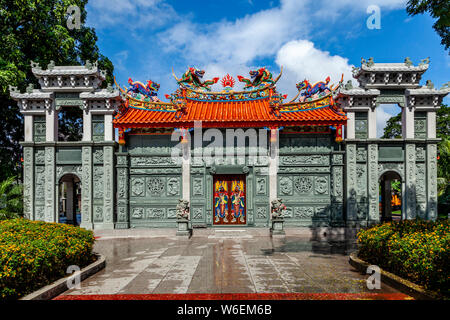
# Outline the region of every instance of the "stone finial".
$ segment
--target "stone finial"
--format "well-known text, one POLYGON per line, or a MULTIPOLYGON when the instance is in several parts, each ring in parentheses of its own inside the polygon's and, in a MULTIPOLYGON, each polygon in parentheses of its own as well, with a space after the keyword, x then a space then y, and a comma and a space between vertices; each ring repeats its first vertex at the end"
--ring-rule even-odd
POLYGON ((85 65, 85 67, 89 70, 91 70, 93 68, 93 64, 88 60, 86 60, 85 65))
POLYGON ((353 89, 353 85, 351 80, 348 80, 346 84, 345 83, 344 88, 345 90, 349 90, 353 89))
POLYGON ((8 88, 10 92, 10 94, 15 93, 20 93, 17 86, 15 86, 9 85, 8 88))
POLYGON ((31 82, 26 88, 26 93, 30 94, 33 93, 34 86, 31 82))
POLYGON ((50 60, 49 64, 47 66, 47 70, 53 70, 55 66, 55 64, 54 60, 50 60))
POLYGON ((30 64, 33 70, 34 69, 41 69, 38 63, 34 62, 35 61, 30 60, 30 64))
POLYGON ((425 58, 427 59, 422 59, 420 63, 419 62, 419 66, 426 65, 428 65, 430 61, 430 57, 425 58))
POLYGON ((100 70, 99 72, 101 77, 104 78, 106 78, 106 71, 104 70, 100 70))
POLYGON ((411 67, 413 64, 409 57, 406 57, 404 61, 404 64, 409 67, 411 67))
POLYGON ((367 65, 365 66, 370 67, 374 65, 374 61, 373 57, 370 57, 367 61, 363 58, 361 58, 361 64, 363 65, 367 65))
POLYGON ((176 211, 177 219, 188 219, 189 215, 189 201, 181 199, 179 199, 179 203, 177 204, 176 211))
POLYGON ((112 93, 113 93, 114 89, 111 83, 108 83, 107 88, 106 87, 107 92, 112 93))
POLYGON ((446 89, 450 89, 450 81, 448 82, 443 84, 441 88, 441 90, 446 89))
POLYGON ((426 83, 426 87, 429 89, 434 89, 434 85, 431 80, 427 80, 426 83))
POLYGON ((358 73, 360 69, 361 68, 356 67, 352 67, 352 75, 355 77, 358 73))
POLYGON ((286 206, 283 204, 283 200, 279 198, 278 199, 272 200, 271 203, 271 212, 272 218, 282 218, 284 215, 286 210, 286 206))

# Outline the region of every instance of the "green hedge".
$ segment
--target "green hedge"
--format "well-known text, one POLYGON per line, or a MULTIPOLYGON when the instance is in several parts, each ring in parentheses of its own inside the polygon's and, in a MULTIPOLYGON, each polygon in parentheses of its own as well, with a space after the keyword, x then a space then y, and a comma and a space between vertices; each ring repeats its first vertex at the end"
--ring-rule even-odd
POLYGON ((28 220, 22 218, 0 221, 0 299, 16 299, 51 283, 60 278, 67 276, 66 271, 68 266, 76 265, 82 268, 96 260, 92 252, 94 241, 93 232, 76 227, 62 224, 28 220))
POLYGON ((429 221, 417 220, 406 220, 408 221, 391 222, 379 225, 359 232, 358 237, 359 249, 358 256, 362 259, 406 279, 449 297, 450 295, 450 225, 448 220, 429 221))

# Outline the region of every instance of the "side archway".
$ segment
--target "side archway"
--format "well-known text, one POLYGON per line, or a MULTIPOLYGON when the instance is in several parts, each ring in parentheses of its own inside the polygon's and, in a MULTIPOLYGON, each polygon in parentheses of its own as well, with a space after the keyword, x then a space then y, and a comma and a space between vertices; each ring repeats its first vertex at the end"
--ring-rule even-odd
POLYGON ((76 174, 70 173, 62 175, 58 182, 58 223, 64 223, 79 226, 81 222, 81 180, 76 174))
POLYGON ((380 214, 380 221, 384 222, 386 221, 399 220, 403 219, 403 214, 404 184, 403 180, 401 176, 398 172, 393 170, 389 170, 382 173, 379 178, 380 198, 379 200, 380 206, 379 210, 380 214))

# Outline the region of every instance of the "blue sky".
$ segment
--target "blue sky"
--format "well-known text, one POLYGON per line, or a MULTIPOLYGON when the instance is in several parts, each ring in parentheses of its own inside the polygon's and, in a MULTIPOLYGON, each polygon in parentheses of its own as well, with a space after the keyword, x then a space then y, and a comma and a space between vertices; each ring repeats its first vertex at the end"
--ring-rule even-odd
MULTIPOLYGON (((450 55, 440 43, 440 39, 432 28, 433 19, 427 15, 408 16, 405 10, 405 0, 314 0, 288 0, 278 1, 256 0, 192 0, 188 1, 170 0, 91 0, 87 7, 87 24, 95 28, 99 39, 98 44, 102 53, 111 59, 115 66, 115 74, 121 85, 127 85, 127 78, 143 81, 150 79, 161 84, 160 97, 175 90, 176 84, 171 74, 172 67, 178 77, 191 65, 206 71, 205 78, 222 77, 228 73, 234 77, 238 75, 246 76, 251 68, 267 66, 275 76, 283 65, 283 76, 278 84, 278 90, 292 97, 296 93, 295 84, 305 78, 315 81, 324 80, 329 74, 333 82, 337 82, 343 72, 346 79, 351 79, 351 66, 360 66, 361 58, 373 57, 376 62, 403 62, 407 56, 416 64, 426 57, 430 57, 431 63, 421 82, 430 79, 439 88, 450 79, 450 55), (366 12, 369 5, 378 5, 381 10, 381 29, 367 29, 366 22, 371 14, 366 12)), ((390 115, 399 111, 396 107, 386 106, 379 112, 379 123, 385 122, 390 115)))

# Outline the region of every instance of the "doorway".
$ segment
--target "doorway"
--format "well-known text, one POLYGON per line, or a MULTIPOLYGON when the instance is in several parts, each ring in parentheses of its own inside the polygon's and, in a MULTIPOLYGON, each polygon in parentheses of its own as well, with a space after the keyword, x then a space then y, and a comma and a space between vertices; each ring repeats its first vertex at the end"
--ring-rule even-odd
POLYGON ((246 225, 246 190, 245 175, 215 175, 213 182, 213 225, 246 225))
POLYGON ((58 206, 58 211, 59 215, 58 220, 59 223, 64 223, 79 226, 81 222, 81 214, 80 210, 81 206, 81 184, 80 180, 76 175, 72 174, 66 174, 59 179, 58 192, 59 197, 58 206))
POLYGON ((403 187, 402 180, 400 176, 397 172, 392 171, 388 171, 383 174, 380 178, 380 221, 384 222, 387 221, 397 221, 402 219, 403 197, 403 187))

